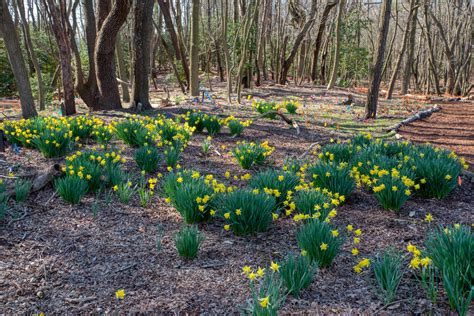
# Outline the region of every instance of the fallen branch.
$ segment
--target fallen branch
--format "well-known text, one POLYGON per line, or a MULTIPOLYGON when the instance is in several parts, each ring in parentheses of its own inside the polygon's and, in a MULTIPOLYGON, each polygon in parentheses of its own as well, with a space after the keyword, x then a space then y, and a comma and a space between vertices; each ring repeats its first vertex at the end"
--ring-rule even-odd
POLYGON ((279 111, 269 111, 257 117, 255 120, 268 117, 272 115, 277 115, 281 117, 286 123, 290 125, 294 128, 295 128, 298 136, 300 133, 300 128, 298 124, 294 121, 289 118, 279 111))
POLYGON ((439 111, 442 109, 437 105, 435 105, 435 106, 427 110, 419 112, 416 114, 384 130, 388 132, 392 131, 396 131, 403 126, 413 122, 419 120, 426 118, 430 116, 434 113, 439 111))
MULTIPOLYGON (((25 178, 30 178, 32 182, 30 193, 32 193, 40 190, 48 184, 57 176, 61 173, 59 164, 55 164, 43 170, 41 170, 31 175, 22 176, 25 178)), ((10 188, 4 195, 8 197, 13 197, 15 194, 15 188, 10 188)))

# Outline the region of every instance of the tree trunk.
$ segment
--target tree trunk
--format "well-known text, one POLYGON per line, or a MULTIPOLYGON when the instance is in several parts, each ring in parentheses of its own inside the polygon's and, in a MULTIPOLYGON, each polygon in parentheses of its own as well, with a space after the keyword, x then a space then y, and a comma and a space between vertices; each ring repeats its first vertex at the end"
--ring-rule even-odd
POLYGON ((429 63, 432 74, 435 87, 436 94, 441 95, 441 91, 439 81, 438 71, 436 65, 436 60, 434 55, 433 46, 431 35, 431 26, 428 19, 429 17, 428 9, 428 5, 427 3, 423 5, 424 11, 425 33, 425 34, 427 41, 428 50, 429 56, 429 63))
POLYGON ((133 39, 132 58, 133 72, 132 103, 137 110, 152 109, 149 99, 149 84, 151 47, 153 26, 153 12, 154 0, 134 0, 133 25, 134 34, 133 39))
POLYGON ((9 11, 8 6, 5 0, 0 0, 0 35, 3 37, 8 56, 15 79, 17 89, 19 93, 22 112, 22 117, 27 118, 37 116, 28 75, 21 51, 19 40, 16 31, 14 23, 9 11))
POLYGON ((281 69, 281 73, 279 77, 279 84, 286 84, 288 72, 293 62, 298 50, 300 45, 313 23, 315 14, 316 14, 317 2, 316 0, 311 0, 311 7, 310 12, 303 26, 298 34, 296 38, 289 56, 284 61, 281 69))
POLYGON ((373 67, 371 70, 371 78, 367 98, 366 111, 365 115, 366 119, 376 119, 377 109, 378 97, 384 60, 385 49, 389 27, 392 0, 383 0, 380 13, 379 22, 379 33, 377 43, 376 55, 374 57, 374 62, 373 67))
POLYGON ((333 62, 330 79, 327 88, 328 90, 333 88, 335 84, 336 78, 337 80, 337 75, 339 63, 340 51, 341 31, 342 17, 344 9, 345 4, 345 0, 340 0, 339 3, 337 14, 336 29, 335 48, 333 62))
POLYGON ((412 17, 413 12, 416 1, 415 0, 411 0, 410 7, 409 15, 407 21, 408 19, 408 22, 405 29, 403 37, 402 44, 395 66, 392 73, 386 98, 391 99, 400 67, 403 59, 404 54, 408 40, 408 38, 410 31, 410 23, 412 23, 413 22, 412 17))
POLYGON ((192 3, 191 31, 190 50, 190 91, 192 96, 199 96, 199 40, 200 6, 200 0, 193 0, 192 3))
POLYGON ((73 73, 71 63, 72 65, 72 56, 68 33, 68 17, 66 11, 66 5, 65 1, 59 1, 59 7, 56 5, 54 0, 43 0, 46 8, 50 17, 51 28, 55 37, 58 46, 61 69, 61 75, 64 98, 62 106, 62 114, 68 116, 76 113, 74 94, 73 73))
POLYGON ((402 85, 401 94, 403 95, 408 93, 408 91, 411 75, 411 68, 413 64, 414 52, 415 43, 416 37, 417 19, 418 5, 418 0, 411 0, 416 3, 414 3, 413 13, 411 17, 410 26, 410 34, 407 55, 405 62, 402 80, 402 85))
POLYGON ((126 81, 122 83, 121 82, 122 94, 122 100, 127 103, 130 102, 129 86, 125 83, 126 82, 128 82, 128 77, 126 69, 125 58, 123 48, 122 38, 120 34, 120 32, 117 36, 116 55, 117 58, 118 72, 119 77, 122 81, 126 81))
POLYGON ((324 32, 331 8, 335 7, 338 2, 336 1, 328 1, 324 9, 319 25, 315 42, 315 47, 313 53, 313 58, 311 68, 311 78, 313 82, 316 80, 317 74, 317 65, 323 37, 324 32))
POLYGON ((20 16, 22 23, 22 28, 26 45, 27 51, 34 68, 36 74, 38 86, 38 90, 39 106, 40 110, 44 110, 45 108, 44 92, 44 88, 41 69, 34 49, 30 34, 29 25, 26 16, 23 0, 17 0, 20 16))
POLYGON ((94 110, 100 110, 121 109, 121 104, 120 95, 116 78, 115 67, 115 48, 117 35, 121 27, 125 22, 131 6, 131 0, 116 0, 110 12, 104 21, 97 36, 95 52, 95 61, 98 89, 100 94, 97 106, 94 110))

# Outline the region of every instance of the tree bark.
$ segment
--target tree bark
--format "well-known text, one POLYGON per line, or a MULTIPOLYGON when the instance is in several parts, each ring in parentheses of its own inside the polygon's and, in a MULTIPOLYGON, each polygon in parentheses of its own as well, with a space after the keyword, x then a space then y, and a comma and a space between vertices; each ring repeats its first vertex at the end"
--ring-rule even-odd
POLYGON ((418 1, 416 0, 411 0, 414 2, 413 13, 411 16, 410 27, 410 34, 408 46, 407 56, 405 62, 402 80, 402 86, 401 93, 402 95, 407 94, 410 82, 412 65, 413 65, 414 51, 416 36, 417 23, 418 1))
POLYGON ((6 0, 0 0, 0 35, 3 37, 8 56, 15 79, 17 89, 19 93, 22 112, 22 117, 27 118, 37 116, 27 71, 23 58, 18 37, 13 20, 10 14, 6 0))
POLYGON ((339 3, 337 14, 336 28, 335 49, 331 74, 327 88, 329 90, 333 88, 335 84, 336 78, 337 80, 337 75, 339 63, 340 51, 341 31, 342 17, 344 9, 345 4, 345 0, 340 0, 339 3))
POLYGON ((193 0, 192 3, 191 31, 190 50, 190 91, 192 96, 199 96, 199 34, 200 12, 200 0, 193 0))
POLYGON ((116 78, 115 69, 115 48, 117 35, 121 27, 125 22, 131 6, 131 0, 116 0, 110 12, 104 21, 98 33, 97 38, 95 52, 95 64, 99 94, 99 98, 97 106, 94 110, 100 110, 121 109, 121 104, 120 95, 116 78))
POLYGON ((315 42, 315 47, 313 53, 313 57, 311 69, 311 78, 313 82, 316 80, 317 74, 317 66, 319 55, 320 49, 321 49, 324 32, 331 8, 335 7, 338 1, 333 1, 329 0, 327 3, 322 14, 321 21, 320 21, 315 42))
POLYGON ((284 60, 281 70, 281 73, 279 77, 279 84, 286 84, 288 72, 293 62, 298 50, 300 45, 313 23, 315 14, 316 14, 317 2, 316 0, 311 0, 311 5, 310 12, 303 26, 298 34, 296 38, 289 56, 284 60))
MULTIPOLYGON (((118 73, 120 79, 126 82, 128 81, 128 77, 126 68, 125 59, 123 48, 123 45, 122 38, 119 31, 119 33, 117 36, 116 54, 117 59, 118 73)), ((125 83, 121 83, 122 93, 122 100, 127 103, 130 102, 129 86, 125 83)))
POLYGON ((365 115, 366 119, 376 119, 378 98, 381 79, 382 69, 383 66, 385 49, 389 27, 392 0, 383 0, 379 20, 379 32, 377 44, 376 54, 374 57, 374 62, 373 67, 371 70, 371 79, 367 96, 366 111, 365 115))
POLYGON ((132 103, 133 107, 139 110, 152 109, 151 105, 149 101, 149 85, 150 63, 151 48, 153 25, 153 12, 154 0, 134 0, 133 25, 134 34, 133 39, 132 58, 133 72, 132 103))

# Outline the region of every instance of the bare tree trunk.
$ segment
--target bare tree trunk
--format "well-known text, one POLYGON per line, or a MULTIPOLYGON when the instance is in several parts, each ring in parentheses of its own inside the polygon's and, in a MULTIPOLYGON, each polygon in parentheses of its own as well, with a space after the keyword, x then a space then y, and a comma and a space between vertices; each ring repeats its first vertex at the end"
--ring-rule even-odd
POLYGON ((149 86, 150 64, 151 42, 153 27, 153 12, 154 0, 134 0, 133 21, 133 30, 134 30, 132 54, 133 75, 132 100, 133 107, 138 110, 152 109, 149 99, 149 86))
POLYGON ((376 55, 374 57, 374 62, 373 67, 371 70, 371 78, 368 91, 365 117, 368 119, 375 119, 377 112, 378 95, 380 86, 382 69, 384 61, 384 57, 385 49, 389 27, 392 0, 383 0, 380 13, 379 22, 379 33, 377 43, 376 55))
POLYGON ((230 54, 228 45, 227 41, 228 27, 229 9, 228 0, 224 0, 222 14, 222 40, 226 70, 227 78, 227 84, 228 100, 229 104, 231 103, 232 83, 232 69, 230 63, 230 54))
POLYGON ((413 13, 416 0, 411 0, 410 7, 409 15, 407 21, 408 19, 408 22, 405 29, 403 37, 402 44, 395 66, 392 73, 386 98, 391 99, 400 67, 403 59, 404 54, 408 40, 408 38, 410 31, 410 23, 414 22, 414 20, 412 20, 412 15, 413 13))
POLYGON ((27 51, 34 68, 36 74, 38 85, 38 90, 39 106, 40 110, 44 110, 45 108, 44 91, 44 87, 42 78, 42 74, 36 54, 34 50, 33 43, 31 39, 28 21, 27 22, 25 11, 23 0, 17 0, 20 16, 22 23, 22 28, 26 45, 27 51))
POLYGON ((125 22, 131 6, 131 0, 116 0, 110 12, 104 21, 98 33, 97 38, 95 52, 95 62, 98 88, 100 94, 98 102, 98 108, 93 110, 98 110, 121 109, 121 104, 120 95, 116 78, 115 69, 115 48, 117 35, 121 27, 125 22))
POLYGON ((338 1, 333 1, 329 0, 324 9, 319 25, 315 42, 315 47, 313 53, 313 57, 311 69, 311 78, 313 82, 316 80, 317 74, 317 65, 323 37, 324 32, 331 8, 335 7, 338 1))
POLYGON ((8 56, 15 80, 17 89, 19 93, 22 112, 22 117, 27 118, 37 116, 28 75, 21 51, 20 45, 14 23, 9 11, 8 6, 5 0, 0 0, 0 35, 3 37, 8 56))
POLYGON ((192 96, 199 96, 199 34, 200 12, 200 0, 193 0, 192 3, 191 31, 191 36, 190 59, 190 91, 192 96))
POLYGON ((410 33, 408 50, 407 55, 405 62, 402 80, 402 86, 401 93, 402 95, 407 94, 410 82, 411 74, 411 68, 413 64, 414 52, 415 43, 416 37, 417 19, 418 5, 418 0, 411 0, 415 2, 414 3, 413 12, 411 16, 410 27, 410 33))
POLYGON ((317 4, 317 0, 311 0, 311 6, 310 11, 305 23, 298 34, 295 40, 290 54, 284 61, 281 69, 281 73, 279 77, 279 84, 286 84, 288 72, 293 62, 298 50, 300 45, 313 23, 316 12, 317 4))
MULTIPOLYGON (((128 79, 125 62, 125 58, 123 48, 122 38, 120 34, 120 32, 117 36, 116 54, 117 56, 118 74, 120 79, 126 82, 128 81, 128 79)), ((127 103, 130 102, 129 86, 125 83, 123 82, 121 83, 122 93, 122 100, 127 103)))
POLYGON ((336 29, 335 48, 333 62, 330 79, 327 87, 328 91, 334 87, 337 76, 339 62, 340 52, 341 31, 342 17, 343 13, 345 4, 345 0, 340 0, 339 3, 337 14, 336 29))

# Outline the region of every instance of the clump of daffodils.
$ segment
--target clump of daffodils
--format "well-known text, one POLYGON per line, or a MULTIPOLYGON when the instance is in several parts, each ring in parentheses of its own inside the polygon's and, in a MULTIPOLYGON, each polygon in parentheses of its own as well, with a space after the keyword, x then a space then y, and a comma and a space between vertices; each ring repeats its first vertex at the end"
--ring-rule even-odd
POLYGON ((252 142, 248 143, 244 141, 245 142, 239 142, 235 148, 231 152, 234 158, 243 169, 249 169, 254 166, 264 164, 267 157, 273 153, 274 147, 269 146, 268 142, 256 143, 252 142))

